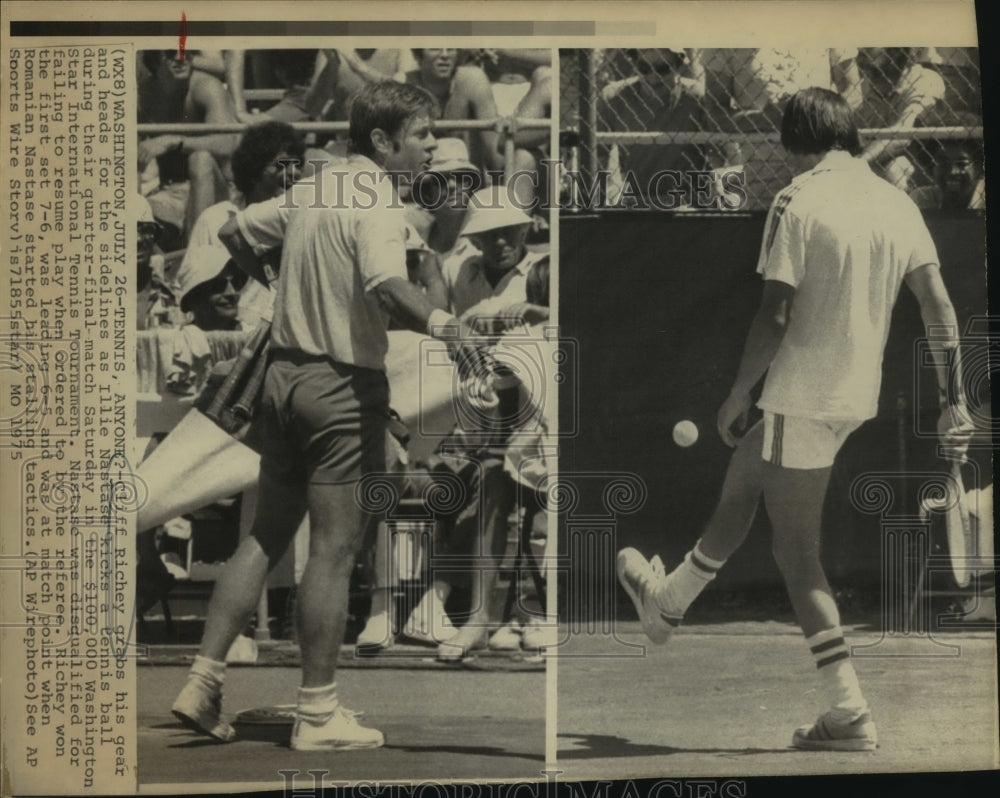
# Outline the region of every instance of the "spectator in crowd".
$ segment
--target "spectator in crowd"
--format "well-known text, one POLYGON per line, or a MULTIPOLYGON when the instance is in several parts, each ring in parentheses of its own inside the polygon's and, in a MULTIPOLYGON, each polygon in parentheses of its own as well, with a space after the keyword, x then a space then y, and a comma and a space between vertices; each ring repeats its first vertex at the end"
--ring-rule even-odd
POLYGON ((447 289, 442 278, 439 257, 423 240, 412 225, 407 224, 405 243, 407 254, 406 258, 407 272, 410 282, 422 289, 429 302, 436 308, 444 310, 448 307, 447 289))
POLYGON ((410 201, 406 207, 407 219, 421 237, 435 253, 445 258, 461 241, 460 232, 465 220, 469 195, 483 186, 483 175, 471 163, 465 140, 457 138, 440 138, 429 172, 414 187, 410 201))
POLYGON ((310 103, 311 85, 318 70, 319 57, 316 49, 282 49, 278 50, 230 50, 225 53, 225 73, 226 85, 232 99, 234 109, 242 121, 251 123, 260 121, 258 114, 249 113, 244 93, 245 81, 248 68, 255 88, 278 88, 284 91, 282 99, 261 114, 270 119, 291 123, 308 119, 315 116, 310 103))
MULTIPOLYGON (((499 116, 517 119, 545 119, 551 115, 552 82, 551 51, 545 48, 528 49, 486 49, 472 51, 475 59, 488 76, 499 116)), ((548 153, 549 129, 519 130, 514 127, 509 134, 514 137, 515 149, 511 173, 518 176, 512 184, 512 190, 521 208, 534 208, 536 200, 544 207, 547 203, 547 181, 539 173, 539 164, 548 153)))
POLYGON ((985 183, 983 169, 983 149, 981 141, 973 139, 950 139, 932 145, 935 184, 912 190, 909 195, 921 209, 964 209, 985 210, 985 183))
MULTIPOLYGON (((237 136, 229 133, 212 133, 200 135, 163 134, 140 140, 138 148, 138 161, 143 183, 152 182, 155 188, 145 192, 156 217, 166 228, 164 247, 171 250, 183 248, 186 234, 204 209, 228 196, 228 186, 224 173, 228 168, 228 159, 237 143, 237 136), (155 177, 146 171, 156 162, 155 177)), ((143 123, 173 123, 202 122, 211 124, 239 122, 230 97, 221 81, 206 72, 192 68, 192 52, 182 59, 176 51, 144 51, 138 63, 138 122, 143 123)))
POLYGON ((407 66, 412 66, 408 59, 404 59, 404 51, 396 48, 381 48, 349 49, 320 49, 316 74, 310 90, 310 106, 314 116, 333 121, 346 121, 349 117, 351 100, 367 84, 398 78, 407 66))
MULTIPOLYGON (((606 88, 599 105, 598 116, 612 132, 667 132, 704 130, 706 119, 698 93, 704 83, 697 79, 701 67, 683 49, 631 49, 626 52, 634 74, 606 88)), ((690 203, 692 190, 690 171, 703 169, 705 160, 698 146, 689 144, 630 144, 613 146, 609 154, 608 170, 613 174, 608 199, 611 204, 646 204, 648 199, 660 208, 674 208, 690 203)))
MULTIPOLYGON (((501 624, 493 597, 499 565, 506 548, 508 519, 515 504, 514 483, 503 467, 511 420, 517 418, 519 397, 516 377, 501 374, 495 381, 495 403, 469 409, 469 413, 452 434, 447 446, 453 454, 440 453, 441 466, 453 470, 468 479, 469 494, 482 503, 472 514, 472 523, 462 525, 463 515, 454 521, 457 532, 461 526, 476 537, 470 551, 486 553, 494 563, 492 568, 477 562, 470 573, 474 610, 455 636, 439 644, 438 658, 448 661, 457 660, 487 643, 490 628, 501 624), (478 468, 468 469, 470 460, 480 463, 478 468), (478 429, 467 428, 473 422, 478 429)), ((445 262, 443 270, 453 313, 475 329, 492 335, 519 324, 540 322, 548 318, 548 308, 527 302, 527 276, 535 265, 548 258, 547 254, 529 252, 524 243, 531 221, 501 186, 493 186, 473 193, 462 235, 473 240, 477 254, 454 254, 445 262)))
MULTIPOLYGON (((921 126, 932 112, 936 120, 945 121, 940 113, 946 92, 944 79, 934 66, 917 60, 919 53, 929 53, 928 48, 885 48, 876 57, 870 75, 870 93, 863 110, 873 107, 883 112, 881 118, 873 120, 871 111, 862 115, 862 123, 875 127, 910 129, 921 126)), ((901 190, 908 191, 916 177, 916 161, 925 160, 918 157, 926 151, 923 145, 904 135, 895 135, 891 138, 877 138, 866 145, 861 156, 877 173, 901 190), (919 152, 908 151, 915 146, 919 152)))
MULTIPOLYGON (((547 536, 547 516, 539 505, 538 497, 548 473, 553 447, 549 434, 552 413, 556 412, 554 398, 548 388, 553 384, 554 374, 546 370, 557 362, 552 350, 553 342, 543 337, 535 340, 537 359, 534 366, 547 376, 541 380, 521 381, 518 386, 520 405, 526 422, 515 430, 504 457, 504 471, 519 485, 523 515, 520 524, 529 528, 528 551, 522 551, 521 567, 510 590, 519 592, 511 617, 503 619, 504 625, 491 636, 488 645, 493 650, 522 650, 535 652, 555 644, 554 628, 544 623, 545 592, 533 573, 529 579, 530 569, 538 567, 533 551, 536 547, 545 548, 547 536)), ((526 276, 526 301, 534 305, 549 307, 549 259, 535 261, 526 276)), ((519 334, 509 351, 502 337, 494 350, 494 356, 501 365, 508 359, 507 350, 512 355, 511 360, 523 368, 524 341, 519 334)), ((508 602, 514 597, 509 592, 508 602)))
POLYGON ((246 273, 239 269, 226 251, 214 246, 200 246, 192 249, 192 257, 185 260, 178 272, 176 281, 180 307, 190 321, 178 329, 170 344, 172 352, 166 365, 165 382, 167 389, 173 393, 194 397, 208 382, 214 365, 212 348, 207 333, 222 331, 238 331, 243 329, 239 319, 239 292, 248 279, 246 273))
POLYGON ((204 332, 226 330, 241 330, 242 326, 239 319, 239 293, 248 280, 247 274, 237 267, 226 251, 215 247, 199 247, 193 253, 193 257, 185 261, 178 273, 179 300, 181 310, 190 315, 192 324, 204 332))
POLYGON ((441 110, 437 130, 442 136, 456 136, 465 140, 472 156, 471 161, 482 169, 500 171, 504 168, 503 157, 498 148, 498 133, 494 128, 477 132, 451 131, 440 122, 448 120, 491 120, 497 118, 497 110, 489 80, 481 68, 471 64, 459 66, 459 49, 412 49, 418 68, 405 73, 405 82, 423 88, 435 97, 441 110))
POLYGON ((176 301, 173 294, 165 284, 162 272, 162 254, 155 252, 157 243, 162 233, 162 227, 155 219, 149 203, 141 195, 137 197, 138 212, 136 266, 137 314, 137 330, 176 326, 180 318, 176 301))
MULTIPOLYGON (((305 151, 302 137, 287 123, 271 120, 249 127, 243 134, 231 160, 233 179, 238 194, 232 199, 226 199, 207 208, 198 218, 191 230, 188 247, 180 270, 192 270, 190 260, 205 247, 214 247, 223 252, 228 252, 218 236, 218 231, 234 214, 248 206, 279 196, 300 177, 305 151)), ((249 281, 241 292, 239 301, 241 321, 249 328, 256 327, 262 318, 269 317, 273 299, 267 287, 255 281, 249 281)))
POLYGON ((719 78, 713 85, 722 91, 721 96, 708 95, 707 104, 724 131, 734 133, 774 133, 776 140, 743 144, 736 139, 710 155, 711 166, 719 172, 743 171, 750 207, 766 208, 772 196, 792 179, 793 171, 777 140, 785 102, 802 88, 818 87, 838 92, 853 111, 861 106, 863 98, 861 75, 857 63, 858 52, 856 48, 795 47, 784 48, 730 49, 719 78))

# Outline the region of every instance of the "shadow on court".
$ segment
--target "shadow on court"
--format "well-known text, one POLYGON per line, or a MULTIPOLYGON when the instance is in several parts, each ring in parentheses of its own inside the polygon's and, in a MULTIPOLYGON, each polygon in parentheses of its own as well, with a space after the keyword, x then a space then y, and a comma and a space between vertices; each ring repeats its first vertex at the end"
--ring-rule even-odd
MULTIPOLYGON (((291 723, 236 723, 237 739, 225 745, 193 734, 173 718, 169 709, 188 672, 185 666, 138 667, 138 738, 140 784, 248 782, 285 786, 281 771, 298 770, 309 784, 308 770, 326 771, 330 780, 538 779, 545 766, 545 672, 372 669, 350 668, 338 671, 338 694, 345 706, 365 712, 359 722, 382 730, 387 740, 384 748, 344 752, 295 752, 288 748, 291 723)), ((225 686, 223 712, 230 720, 241 710, 294 701, 300 676, 298 668, 261 666, 229 669, 225 686)))
POLYGON ((711 749, 676 748, 667 746, 643 744, 635 744, 621 737, 612 735, 585 735, 559 734, 560 743, 565 742, 576 747, 569 750, 560 750, 559 762, 564 762, 579 759, 614 757, 633 757, 666 756, 678 754, 715 754, 748 755, 771 753, 786 753, 792 749, 725 749, 721 748, 711 749))
POLYGON ((574 635, 559 649, 557 758, 565 780, 682 776, 736 776, 972 770, 996 769, 1000 764, 998 752, 996 640, 992 631, 963 631, 928 637, 888 638, 873 630, 847 629, 847 643, 855 648, 855 666, 876 722, 881 746, 875 751, 855 753, 799 751, 790 747, 793 729, 813 722, 826 706, 812 659, 797 628, 790 624, 761 623, 682 627, 665 646, 634 647, 647 641, 636 623, 621 623, 614 636, 574 635))

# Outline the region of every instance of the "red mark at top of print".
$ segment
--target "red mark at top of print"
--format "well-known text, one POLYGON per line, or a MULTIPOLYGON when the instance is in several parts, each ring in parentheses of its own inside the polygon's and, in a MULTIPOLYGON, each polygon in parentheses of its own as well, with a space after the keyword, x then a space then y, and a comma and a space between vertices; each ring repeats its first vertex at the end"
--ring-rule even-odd
POLYGON ((186 38, 187 40, 186 27, 186 14, 182 11, 180 32, 178 40, 178 60, 183 62, 185 58, 186 38))

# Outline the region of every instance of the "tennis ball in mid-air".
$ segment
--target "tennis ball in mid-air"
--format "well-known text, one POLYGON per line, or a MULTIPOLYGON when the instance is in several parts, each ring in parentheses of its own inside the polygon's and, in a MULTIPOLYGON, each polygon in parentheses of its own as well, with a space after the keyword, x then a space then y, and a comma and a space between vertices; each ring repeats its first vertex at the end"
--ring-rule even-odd
POLYGON ((682 420, 675 425, 672 433, 674 442, 679 446, 685 448, 692 446, 697 441, 699 434, 697 426, 691 420, 682 420))

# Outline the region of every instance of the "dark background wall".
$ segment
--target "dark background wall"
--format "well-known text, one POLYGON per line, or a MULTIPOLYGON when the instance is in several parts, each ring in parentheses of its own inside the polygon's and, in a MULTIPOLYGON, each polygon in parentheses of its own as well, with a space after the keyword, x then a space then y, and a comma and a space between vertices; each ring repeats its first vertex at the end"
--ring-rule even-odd
MULTIPOLYGON (((648 555, 659 552, 669 569, 693 545, 717 497, 730 452, 715 433, 715 414, 730 387, 763 285, 755 270, 764 220, 763 213, 727 218, 611 211, 602 214, 560 217, 560 334, 576 340, 578 391, 561 389, 561 427, 571 414, 577 416, 579 435, 560 442, 560 474, 571 481, 575 472, 632 472, 644 481, 648 493, 641 509, 614 519, 615 547, 634 545, 648 555), (682 450, 672 442, 671 427, 682 418, 694 421, 702 434, 695 446, 682 450)), ((851 437, 836 463, 825 513, 825 560, 832 581, 876 588, 880 564, 880 522, 877 516, 861 513, 849 501, 849 487, 857 474, 874 471, 941 471, 932 440, 915 435, 914 427, 933 431, 938 409, 932 372, 915 373, 914 348, 924 333, 916 301, 904 286, 893 319, 886 352, 879 415, 851 437)), ((942 272, 964 330, 970 318, 986 314, 985 223, 978 212, 927 218, 942 261, 942 272)), ((716 589, 780 585, 780 577, 770 555, 767 516, 761 510, 750 538, 717 579, 716 589)), ((595 479, 581 480, 580 503, 560 527, 563 536, 572 533, 577 518, 604 513, 595 479)), ((603 555, 589 558, 572 580, 597 583, 613 579, 614 565, 603 555)), ((899 481, 900 501, 915 504, 913 485, 899 481)), ((559 552, 570 552, 572 541, 562 539, 559 552)), ((977 455, 988 469, 989 451, 977 455)), ((988 407, 986 395, 977 398, 988 407)))

